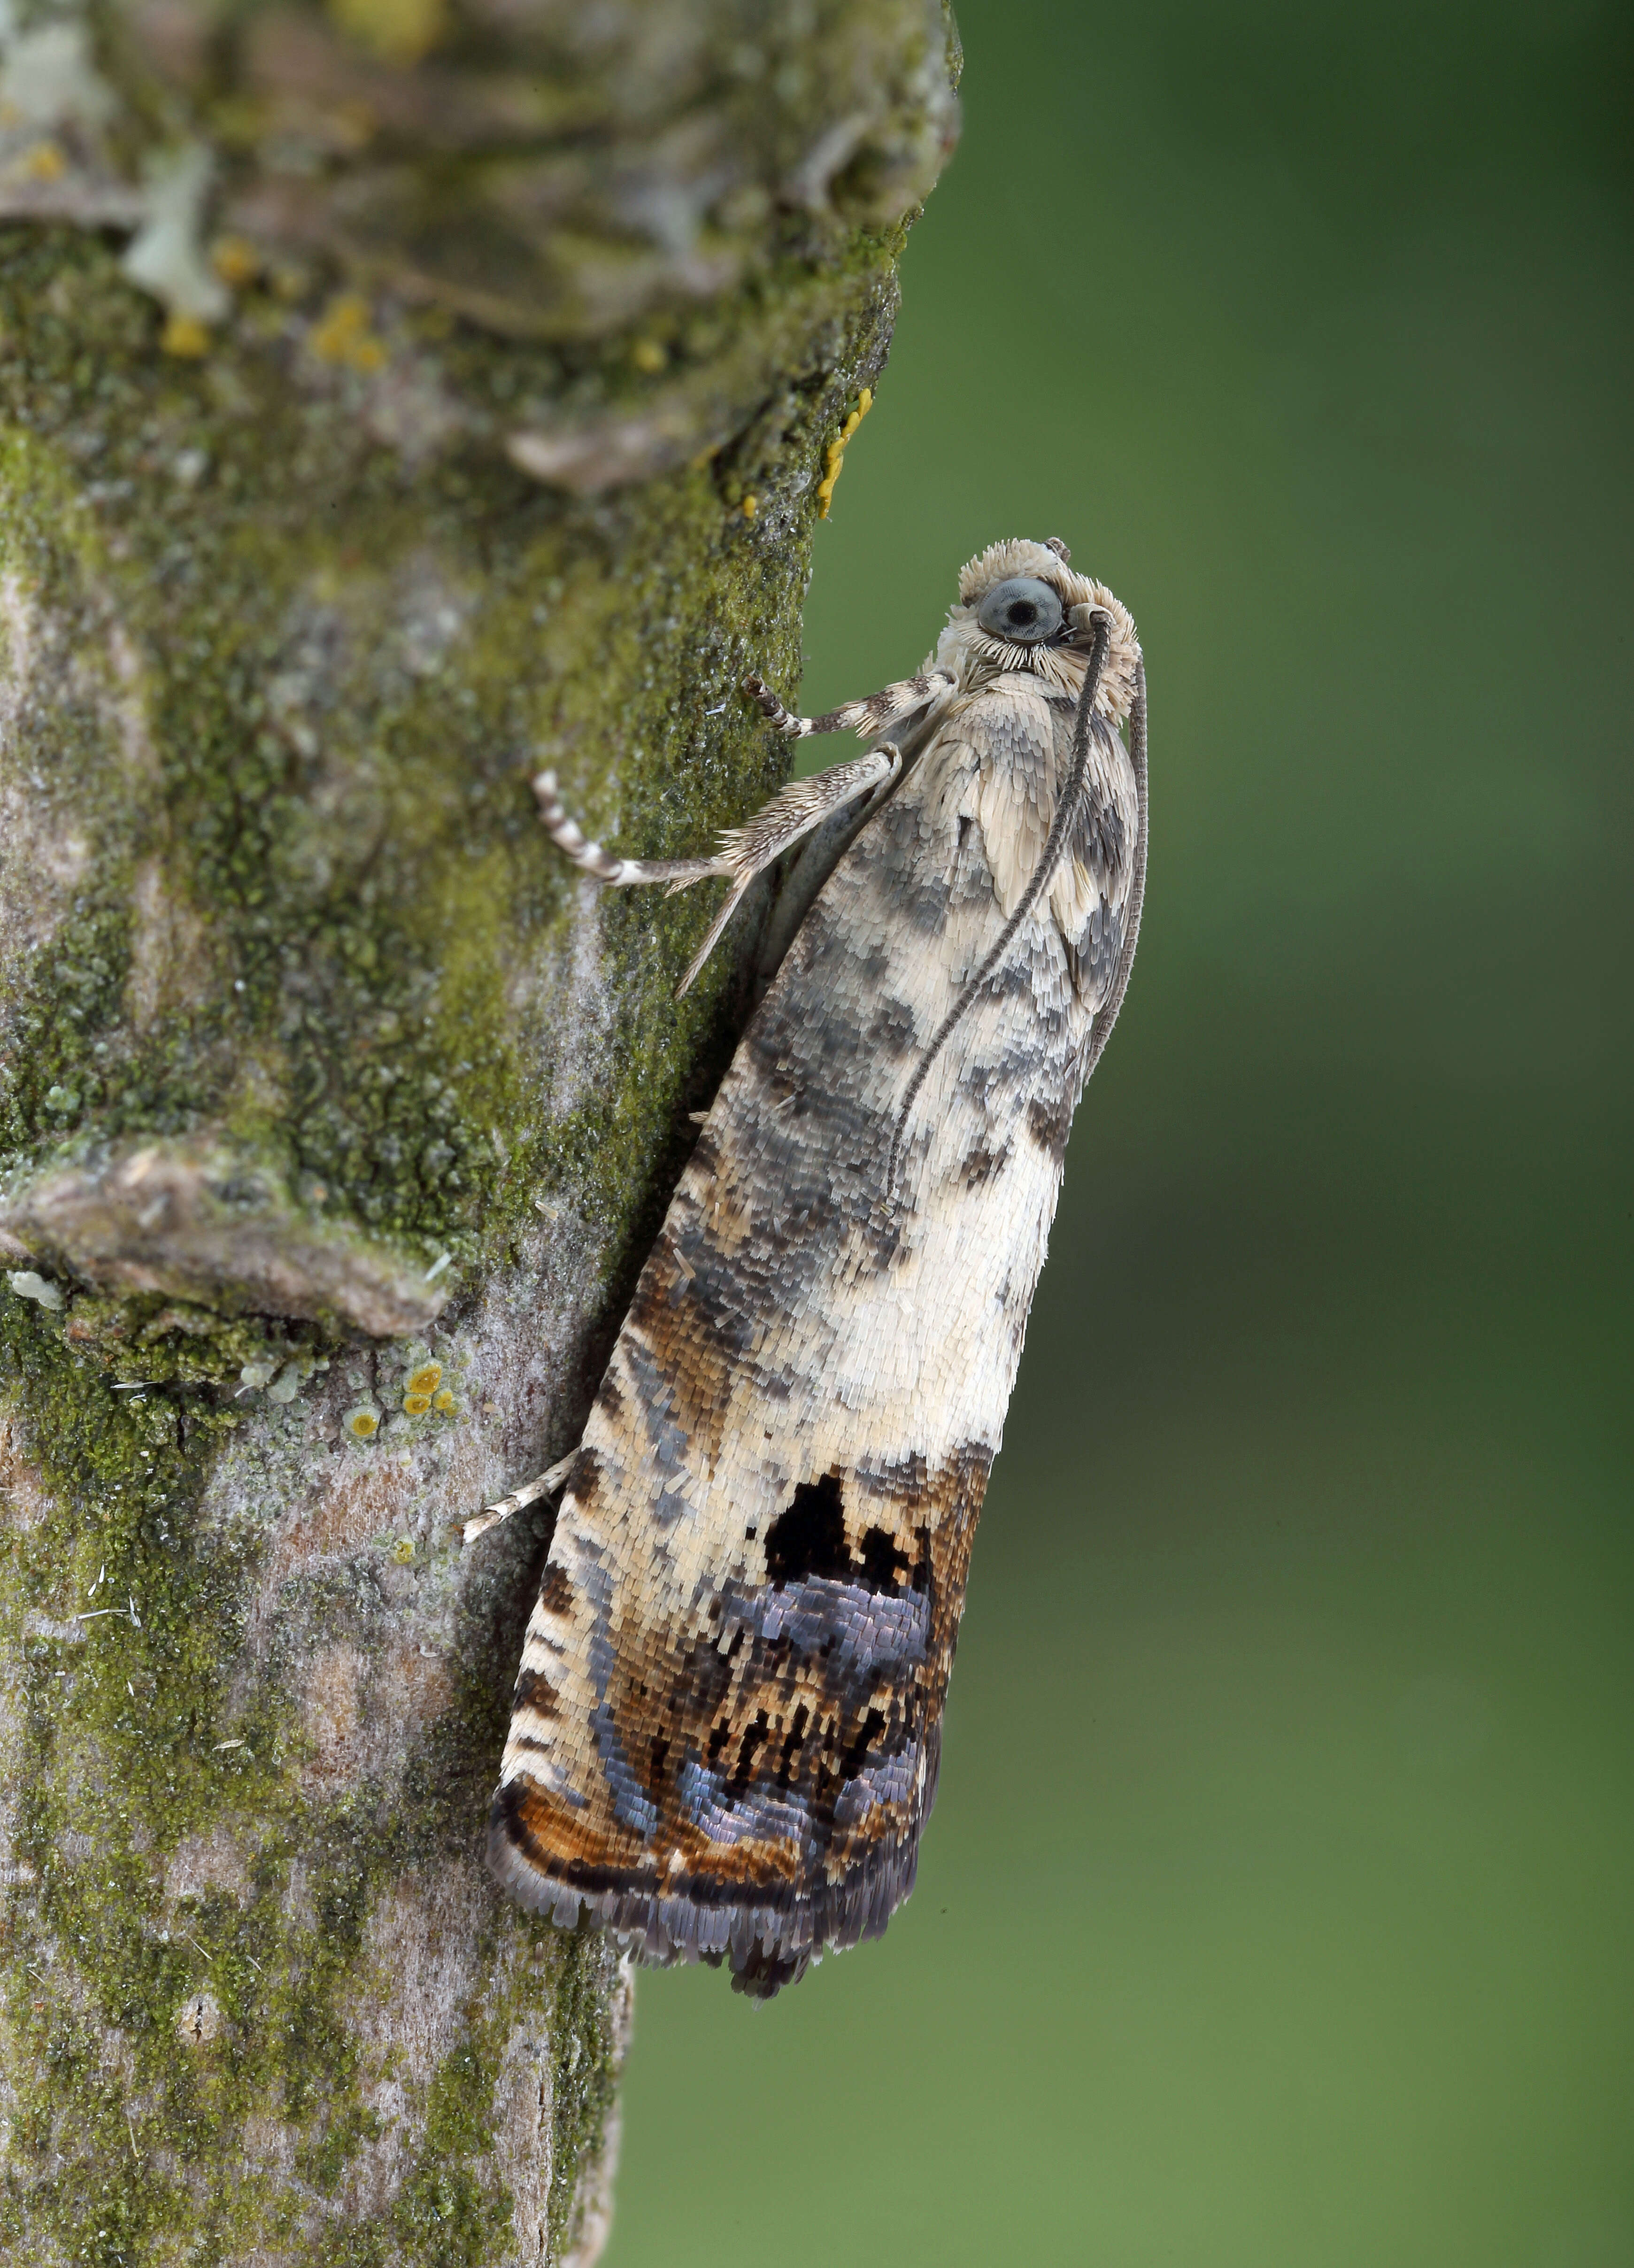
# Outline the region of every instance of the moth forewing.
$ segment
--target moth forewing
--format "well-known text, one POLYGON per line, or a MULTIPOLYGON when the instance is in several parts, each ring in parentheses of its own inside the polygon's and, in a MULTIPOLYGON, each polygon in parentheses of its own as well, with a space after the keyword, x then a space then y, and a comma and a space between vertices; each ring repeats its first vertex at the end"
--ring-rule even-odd
MULTIPOLYGON (((762 1994, 799 1975, 814 1954, 877 1933, 913 1884, 919 1834, 935 1793, 943 1706, 976 1523, 1054 1212, 1073 1106, 1122 992, 1138 915, 1145 850, 1144 682, 1132 622, 1111 593, 1071 571, 1064 548, 1012 541, 969 563, 937 652, 917 677, 817 720, 795 719, 755 682, 752 691, 777 729, 893 729, 894 744, 780 797, 714 858, 601 879, 681 881, 731 874, 799 824, 821 885, 791 877, 799 911, 672 1201, 573 1458, 527 1638, 489 1837, 493 1864, 519 1897, 568 1924, 586 1911, 652 1959, 729 1958, 739 1985, 762 1994)), ((545 813, 557 842, 589 872, 636 867, 587 844, 556 803, 545 813)))

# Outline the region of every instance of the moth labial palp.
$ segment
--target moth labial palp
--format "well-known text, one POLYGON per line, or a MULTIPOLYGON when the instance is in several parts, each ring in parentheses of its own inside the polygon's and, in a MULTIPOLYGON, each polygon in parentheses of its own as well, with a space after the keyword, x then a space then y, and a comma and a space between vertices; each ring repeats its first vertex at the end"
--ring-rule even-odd
POLYGON ((545 824, 563 855, 605 886, 729 884, 681 986, 690 984, 753 879, 791 853, 759 949, 764 989, 675 1191, 574 1456, 552 1470, 563 1497, 526 1642, 489 1833, 490 1863, 519 1899, 569 1926, 587 1913, 647 1960, 729 1960, 740 1989, 769 1995, 822 1953, 879 1933, 913 1884, 920 1830, 934 1800, 945 1698, 975 1529, 1054 1214, 1071 1114, 1124 996, 1144 895, 1147 813, 1145 668, 1132 620, 1106 586, 1073 572, 1063 544, 999 542, 968 564, 938 645, 918 674, 816 718, 796 718, 755 678, 744 689, 783 736, 852 729, 872 743, 861 756, 788 787, 706 857, 625 859, 586 838, 548 773, 534 782, 545 824))

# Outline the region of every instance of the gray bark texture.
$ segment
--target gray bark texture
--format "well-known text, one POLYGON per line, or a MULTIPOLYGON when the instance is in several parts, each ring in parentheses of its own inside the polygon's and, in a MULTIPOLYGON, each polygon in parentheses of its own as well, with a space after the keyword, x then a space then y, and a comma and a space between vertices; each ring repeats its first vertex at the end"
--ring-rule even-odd
POLYGON ((902 233, 953 144, 957 42, 937 0, 134 0, 104 7, 0 5, 0 2247, 17 2263, 587 2264, 606 2232, 630 1982, 612 1948, 512 1911, 482 1868, 482 1824, 549 1515, 521 1516, 462 1550, 459 1521, 571 1446, 641 1256, 743 1010, 731 948, 680 1005, 669 992, 711 905, 595 895, 543 839, 526 782, 548 762, 593 832, 651 856, 692 850, 771 792, 784 759, 737 688, 750 667, 793 689, 811 527, 887 346, 902 233))

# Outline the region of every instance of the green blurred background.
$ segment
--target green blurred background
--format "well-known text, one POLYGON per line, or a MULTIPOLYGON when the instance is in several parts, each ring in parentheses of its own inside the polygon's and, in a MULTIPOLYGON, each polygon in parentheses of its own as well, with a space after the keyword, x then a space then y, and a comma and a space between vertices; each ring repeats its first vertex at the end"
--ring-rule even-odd
POLYGON ((1061 1216, 979 1542, 919 1890, 888 1933, 756 2013, 709 1971, 642 1977, 611 2267, 1080 2262, 1120 2268, 1624 2268, 1634 2260, 1634 1658, 1629 1489, 1630 1003, 1630 226, 1627 24, 1592 0, 1319 9, 1268 0, 1151 0, 1140 10, 964 0, 966 142, 910 243, 895 352, 819 540, 805 698, 821 707, 918 665, 968 553, 1001 534, 1060 535, 1134 610, 1152 677, 1152 865, 1141 953, 1122 1022, 1078 1118, 1061 1216))

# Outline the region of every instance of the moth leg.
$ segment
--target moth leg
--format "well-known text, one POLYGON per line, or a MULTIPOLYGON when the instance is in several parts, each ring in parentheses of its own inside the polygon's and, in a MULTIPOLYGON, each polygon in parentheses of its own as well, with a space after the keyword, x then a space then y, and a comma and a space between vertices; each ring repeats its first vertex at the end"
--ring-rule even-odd
POLYGON ((544 770, 530 782, 544 823, 555 843, 573 864, 607 887, 634 887, 662 882, 676 890, 696 880, 734 871, 719 858, 649 861, 614 858, 598 843, 586 837, 562 803, 555 772, 544 770))
POLYGON ((894 780, 902 764, 899 749, 886 741, 860 756, 813 777, 792 782, 741 827, 724 831, 716 857, 687 860, 643 861, 616 858, 585 837, 562 805, 554 773, 543 771, 532 782, 545 824, 559 848, 577 865, 610 887, 664 882, 673 893, 699 880, 719 875, 733 883, 676 990, 678 999, 689 990, 754 880, 838 810, 894 780))
POLYGON ((817 775, 789 783, 771 801, 739 828, 728 830, 722 836, 722 858, 737 879, 678 986, 677 999, 688 990, 753 880, 795 845, 849 805, 883 788, 896 778, 902 765, 901 753, 894 744, 884 741, 863 755, 817 775))
POLYGON ((872 737, 952 690, 956 681, 948 672, 929 671, 890 685, 863 700, 847 703, 818 718, 806 718, 789 711, 756 674, 744 679, 743 690, 777 732, 791 739, 851 729, 863 737, 872 737))
POLYGON ((532 1481, 464 1521, 461 1540, 466 1546, 518 1511, 541 1498, 557 1492, 565 1485, 570 1468, 578 1452, 574 1450, 532 1481))

